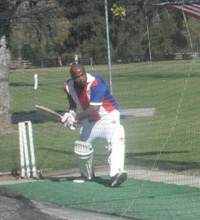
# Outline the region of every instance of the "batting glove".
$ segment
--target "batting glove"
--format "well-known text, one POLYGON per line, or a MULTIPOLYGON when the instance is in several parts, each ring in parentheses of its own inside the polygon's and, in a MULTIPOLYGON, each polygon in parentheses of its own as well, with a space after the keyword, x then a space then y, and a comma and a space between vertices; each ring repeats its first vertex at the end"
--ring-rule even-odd
POLYGON ((76 114, 74 111, 70 110, 70 111, 65 113, 63 116, 61 121, 64 123, 64 126, 70 128, 71 130, 75 130, 77 125, 76 114))

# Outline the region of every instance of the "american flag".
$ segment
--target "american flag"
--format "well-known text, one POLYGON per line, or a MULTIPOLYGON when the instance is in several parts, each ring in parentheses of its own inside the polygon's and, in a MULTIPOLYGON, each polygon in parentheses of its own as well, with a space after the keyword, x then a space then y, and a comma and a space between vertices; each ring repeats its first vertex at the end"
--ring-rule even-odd
POLYGON ((159 6, 166 6, 167 8, 171 8, 171 9, 180 11, 185 13, 186 14, 190 15, 198 19, 200 19, 200 1, 193 1, 185 2, 181 1, 183 2, 166 2, 158 4, 156 5, 159 6))

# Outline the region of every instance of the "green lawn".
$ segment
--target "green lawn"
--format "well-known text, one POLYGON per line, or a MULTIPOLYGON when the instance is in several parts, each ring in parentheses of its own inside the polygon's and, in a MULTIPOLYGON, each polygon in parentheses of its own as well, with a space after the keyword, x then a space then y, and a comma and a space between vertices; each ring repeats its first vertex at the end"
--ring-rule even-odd
MULTIPOLYGON (((113 95, 117 100, 121 109, 155 107, 156 111, 153 117, 130 118, 122 119, 126 134, 126 164, 144 166, 149 169, 154 168, 176 172, 199 175, 200 171, 199 144, 200 146, 200 124, 198 119, 200 118, 200 104, 199 100, 200 82, 200 63, 198 59, 195 63, 191 61, 182 61, 146 63, 140 63, 117 65, 112 65, 113 91, 113 95)), ((10 76, 10 100, 12 117, 16 117, 16 113, 26 115, 30 112, 34 114, 36 110, 35 105, 43 105, 56 111, 63 112, 68 109, 67 99, 62 87, 64 80, 69 77, 69 67, 58 68, 11 71, 10 76), (39 86, 37 90, 33 89, 35 72, 38 74, 39 86)), ((78 131, 74 132, 67 129, 62 124, 51 121, 33 121, 33 132, 37 166, 40 170, 42 168, 65 169, 76 166, 76 162, 72 148, 74 140, 78 139, 78 131)), ((0 162, 0 171, 9 171, 12 169, 19 169, 19 149, 17 123, 13 124, 13 133, 1 135, 0 162)), ((107 164, 107 152, 101 142, 95 151, 95 164, 107 164)), ((85 66, 88 71, 103 76, 108 83, 108 70, 107 66, 85 66)))

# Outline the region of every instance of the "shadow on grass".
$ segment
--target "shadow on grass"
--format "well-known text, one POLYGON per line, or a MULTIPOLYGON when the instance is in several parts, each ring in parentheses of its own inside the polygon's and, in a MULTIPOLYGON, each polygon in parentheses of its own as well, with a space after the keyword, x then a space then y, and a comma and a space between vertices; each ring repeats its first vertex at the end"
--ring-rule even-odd
POLYGON ((49 148, 48 148, 43 147, 41 148, 40 149, 53 152, 56 153, 65 154, 69 155, 73 155, 74 157, 74 153, 71 151, 58 150, 49 148))
MULTIPOLYGON (((139 167, 150 168, 156 168, 160 170, 167 170, 184 171, 191 170, 200 169, 200 163, 196 162, 188 162, 178 161, 164 160, 154 159, 156 160, 150 159, 145 159, 142 157, 147 156, 157 155, 170 154, 178 154, 187 153, 190 151, 172 151, 158 152, 153 152, 133 153, 126 153, 125 157, 125 161, 126 165, 141 166, 139 167)), ((51 152, 59 153, 63 154, 74 155, 74 153, 69 151, 65 151, 52 149, 48 148, 41 148, 44 150, 53 151, 51 152)), ((108 156, 107 154, 103 154, 99 155, 95 155, 95 161, 93 162, 97 161, 106 162, 105 158, 109 157, 108 156)), ((101 182, 100 178, 99 181, 101 182)))
MULTIPOLYGON (((160 170, 167 170, 184 171, 191 170, 200 169, 200 163, 196 162, 175 161, 167 160, 159 160, 159 156, 159 155, 168 154, 176 154, 187 153, 190 151, 169 151, 167 152, 154 152, 134 153, 127 153, 126 156, 126 164, 129 165, 145 167, 151 168, 152 167, 156 168, 160 170), (158 159, 155 160, 151 159, 145 159, 142 157, 147 156, 154 156, 153 155, 158 156, 158 159)), ((25 112, 15 113, 13 114, 11 119, 13 124, 17 124, 18 122, 27 121, 31 121, 35 123, 43 123, 47 121, 56 121, 49 117, 45 115, 37 113, 37 111, 33 111, 29 112, 25 112)), ((74 154, 72 152, 62 151, 44 148, 44 150, 49 150, 53 151, 57 153, 70 154, 70 155, 74 154)), ((105 158, 107 158, 107 155, 100 155, 100 157, 105 158)), ((58 113, 63 114, 64 114, 62 111, 58 111, 58 113)))
MULTIPOLYGON (((58 121, 54 119, 43 114, 41 114, 36 111, 31 111, 29 112, 25 112, 13 113, 11 117, 12 124, 16 124, 20 122, 27 121, 31 121, 35 123, 43 123, 47 121, 51 121, 58 122, 58 121)), ((62 111, 58 111, 58 113, 62 115, 63 114, 65 113, 62 111)))
MULTIPOLYGON (((82 179, 81 178, 76 176, 64 177, 60 177, 44 176, 40 176, 40 179, 43 180, 49 180, 55 182, 69 181, 73 181, 78 179, 82 179)), ((106 187, 110 187, 110 179, 103 178, 99 176, 95 176, 92 180, 87 180, 87 182, 93 182, 97 183, 106 187)))
POLYGON ((126 164, 129 165, 139 166, 151 168, 151 167, 156 168, 160 170, 169 170, 184 171, 196 169, 200 169, 200 163, 196 162, 186 162, 180 161, 162 160, 157 159, 153 160, 151 159, 147 159, 141 158, 144 156, 158 155, 168 154, 172 154, 187 153, 190 151, 170 151, 166 152, 153 152, 135 153, 127 153, 126 156, 126 164))
POLYGON ((33 87, 33 83, 11 83, 8 85, 15 87, 31 87, 32 88, 33 87))
MULTIPOLYGON (((186 78, 189 76, 186 74, 178 74, 180 73, 173 74, 175 73, 171 74, 161 74, 153 73, 155 74, 149 73, 145 73, 147 74, 124 74, 116 75, 115 78, 127 78, 127 80, 130 79, 130 75, 131 77, 131 79, 138 78, 142 78, 159 79, 171 79, 175 78, 174 79, 182 78, 186 78)), ((199 74, 191 74, 190 77, 199 77, 199 74)))
MULTIPOLYGON (((49 121, 59 122, 53 118, 49 116, 42 114, 41 114, 36 111, 31 111, 29 112, 23 112, 13 113, 11 117, 11 120, 12 124, 18 124, 20 122, 26 121, 30 121, 36 123, 43 123, 49 121)), ((60 115, 64 115, 65 112, 60 110, 55 112, 59 113, 60 115)), ((121 115, 122 120, 123 119, 125 119, 129 116, 125 115, 121 115)))

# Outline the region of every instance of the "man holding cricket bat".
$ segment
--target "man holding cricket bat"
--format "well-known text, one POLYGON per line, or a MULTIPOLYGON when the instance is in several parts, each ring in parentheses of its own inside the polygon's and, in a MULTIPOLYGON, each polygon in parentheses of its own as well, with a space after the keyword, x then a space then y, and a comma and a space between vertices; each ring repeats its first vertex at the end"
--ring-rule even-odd
POLYGON ((64 90, 68 96, 69 104, 70 104, 69 111, 63 116, 62 120, 66 126, 74 130, 77 122, 81 123, 80 136, 79 141, 75 141, 74 146, 74 151, 77 157, 81 173, 87 180, 93 179, 94 175, 93 162, 93 151, 97 142, 101 139, 105 141, 108 151, 108 160, 110 167, 111 187, 116 187, 122 184, 127 179, 127 173, 124 169, 125 139, 123 126, 120 125, 120 114, 118 110, 118 104, 111 94, 104 80, 99 76, 93 74, 87 73, 83 65, 79 64, 72 65, 70 70, 71 78, 64 83, 64 90))

